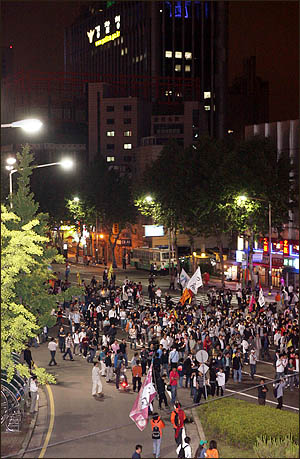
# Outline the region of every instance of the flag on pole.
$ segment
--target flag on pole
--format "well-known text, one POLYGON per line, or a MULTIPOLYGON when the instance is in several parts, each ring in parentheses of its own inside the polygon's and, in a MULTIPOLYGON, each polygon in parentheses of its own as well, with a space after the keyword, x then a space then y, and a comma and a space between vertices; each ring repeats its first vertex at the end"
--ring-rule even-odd
POLYGON ((135 401, 132 409, 130 412, 129 416, 136 424, 139 430, 143 431, 147 425, 148 421, 148 408, 150 404, 156 395, 157 393, 153 384, 152 379, 152 364, 151 364, 147 375, 143 383, 141 388, 135 401))
POLYGON ((196 295, 199 287, 200 287, 203 285, 201 273, 200 268, 199 266, 189 281, 186 287, 187 289, 191 290, 192 293, 196 295))
POLYGON ((190 291, 186 288, 185 289, 179 301, 183 306, 187 300, 193 297, 192 296, 192 295, 190 291))
POLYGON ((254 304, 255 304, 255 300, 253 295, 252 294, 250 299, 249 306, 249 312, 252 312, 254 304))
POLYGON ((180 283, 183 289, 185 289, 185 288, 187 284, 190 279, 190 275, 189 277, 187 273, 186 273, 184 269, 182 269, 180 275, 180 283))
POLYGON ((258 302, 261 308, 263 308, 265 304, 264 294, 263 293, 263 289, 261 288, 260 287, 258 302))
POLYGON ((113 272, 112 264, 111 263, 108 273, 108 280, 110 280, 113 272))

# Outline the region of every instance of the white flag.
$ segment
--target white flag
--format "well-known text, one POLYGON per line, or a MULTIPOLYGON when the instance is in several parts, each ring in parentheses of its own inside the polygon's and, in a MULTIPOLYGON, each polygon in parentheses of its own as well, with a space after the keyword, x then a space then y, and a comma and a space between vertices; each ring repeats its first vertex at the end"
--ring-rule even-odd
POLYGON ((180 275, 180 283, 183 289, 185 289, 185 288, 187 284, 190 279, 190 275, 189 277, 187 273, 186 273, 184 269, 182 269, 180 275))
POLYGON ((258 302, 261 308, 265 305, 265 301, 263 292, 262 287, 259 292, 259 295, 258 302))
POLYGON ((202 286, 203 285, 201 273, 200 268, 199 266, 191 278, 188 282, 186 288, 190 290, 196 295, 197 293, 198 288, 202 286))

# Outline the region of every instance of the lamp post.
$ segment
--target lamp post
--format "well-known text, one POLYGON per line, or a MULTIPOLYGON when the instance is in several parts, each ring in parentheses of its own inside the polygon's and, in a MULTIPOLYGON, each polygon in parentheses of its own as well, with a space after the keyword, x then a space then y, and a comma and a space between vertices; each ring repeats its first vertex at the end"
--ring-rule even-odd
POLYGON ((268 204, 268 213, 269 233, 269 293, 273 292, 272 291, 272 211, 271 202, 262 198, 256 198, 243 196, 239 196, 240 201, 253 200, 267 202, 268 204))
MULTIPOLYGON (((12 177, 14 173, 18 171, 18 169, 13 169, 13 165, 15 161, 12 162, 13 158, 7 158, 7 163, 11 165, 6 166, 9 171, 10 169, 9 178, 9 185, 10 203, 10 207, 12 210, 13 206, 12 200, 13 194, 13 182, 12 177)), ((34 169, 47 167, 59 165, 63 167, 64 169, 68 169, 72 168, 74 163, 71 159, 64 159, 59 162, 56 162, 39 165, 34 165, 33 168, 34 169)))

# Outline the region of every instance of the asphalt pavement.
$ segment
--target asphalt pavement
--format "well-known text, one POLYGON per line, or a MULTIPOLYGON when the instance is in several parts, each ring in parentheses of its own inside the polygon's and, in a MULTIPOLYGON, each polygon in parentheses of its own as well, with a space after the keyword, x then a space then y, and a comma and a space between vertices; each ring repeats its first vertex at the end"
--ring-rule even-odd
MULTIPOLYGON (((43 447, 48 442, 46 449, 26 453, 23 457, 82 458, 123 458, 130 458, 137 443, 143 444, 143 458, 153 457, 152 450, 151 428, 149 424, 142 433, 129 418, 129 414, 138 393, 125 393, 117 390, 114 383, 108 383, 102 378, 104 397, 101 401, 95 400, 91 394, 92 385, 91 380, 92 365, 80 356, 75 356, 75 361, 63 360, 60 351, 57 352, 57 367, 48 367, 50 358, 46 342, 37 348, 32 348, 33 359, 38 366, 44 367, 57 378, 57 385, 51 385, 50 390, 53 396, 54 408, 50 410, 49 395, 47 390, 47 397, 42 393, 42 407, 48 406, 48 413, 43 410, 39 414, 37 426, 28 449, 43 447), (49 428, 51 416, 54 420, 53 429, 49 428)), ((268 381, 274 377, 274 369, 271 362, 259 362, 257 366, 257 376, 253 382, 249 375, 249 367, 244 365, 243 383, 233 383, 232 378, 227 385, 225 394, 232 394, 253 403, 257 403, 257 390, 253 389, 247 392, 247 396, 237 394, 242 390, 250 388, 259 382, 259 375, 264 376, 268 381)), ((172 426, 170 422, 170 414, 162 410, 161 415, 166 424, 163 434, 161 453, 161 458, 169 458, 176 457, 174 435, 172 426)), ((88 267, 80 265, 72 265, 70 279, 73 284, 77 282, 76 273, 80 273, 81 280, 90 280, 94 274, 98 281, 102 276, 103 269, 96 267, 88 267)), ((133 268, 125 271, 117 270, 117 283, 123 281, 126 276, 130 279, 142 282, 145 291, 148 284, 148 273, 144 271, 137 271, 133 268)), ((284 396, 284 409, 299 410, 298 388, 292 392, 286 390, 284 396)), ((185 407, 192 407, 192 402, 188 389, 179 389, 178 398, 185 407)), ((194 424, 187 424, 187 433, 192 437, 195 447, 198 441, 198 435, 194 424)), ((169 277, 158 277, 155 284, 160 286, 164 293, 169 285, 169 277)), ((64 277, 64 265, 53 265, 54 270, 64 277)), ((267 399, 275 406, 272 388, 270 385, 267 399)), ((205 292, 200 292, 197 297, 207 303, 207 298, 205 292)), ((180 297, 180 291, 170 292, 176 299, 180 297)), ((118 330, 117 338, 127 337, 122 331, 118 330)), ((57 336, 57 326, 48 335, 57 336)), ((131 371, 127 369, 129 382, 131 382, 131 371)), ((158 410, 158 404, 155 400, 154 410, 158 410)), ((133 352, 129 351, 129 359, 133 352)))

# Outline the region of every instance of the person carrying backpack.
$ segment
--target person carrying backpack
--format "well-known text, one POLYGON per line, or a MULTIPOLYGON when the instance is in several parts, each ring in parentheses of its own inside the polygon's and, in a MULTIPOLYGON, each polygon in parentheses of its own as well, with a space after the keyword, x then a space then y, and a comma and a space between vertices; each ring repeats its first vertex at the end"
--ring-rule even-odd
POLYGON ((192 458, 192 452, 190 444, 191 440, 191 438, 187 436, 184 440, 183 443, 179 445, 176 451, 178 456, 178 458, 182 459, 187 458, 192 458))
POLYGON ((153 450, 153 454, 155 458, 159 458, 160 456, 160 451, 162 436, 162 430, 165 426, 165 424, 157 413, 154 413, 152 417, 151 424, 152 430, 153 450))
POLYGON ((173 426, 175 433, 175 441, 178 446, 182 443, 182 433, 186 416, 184 412, 181 408, 180 402, 176 402, 174 407, 174 411, 172 411, 171 416, 171 422, 173 426))

